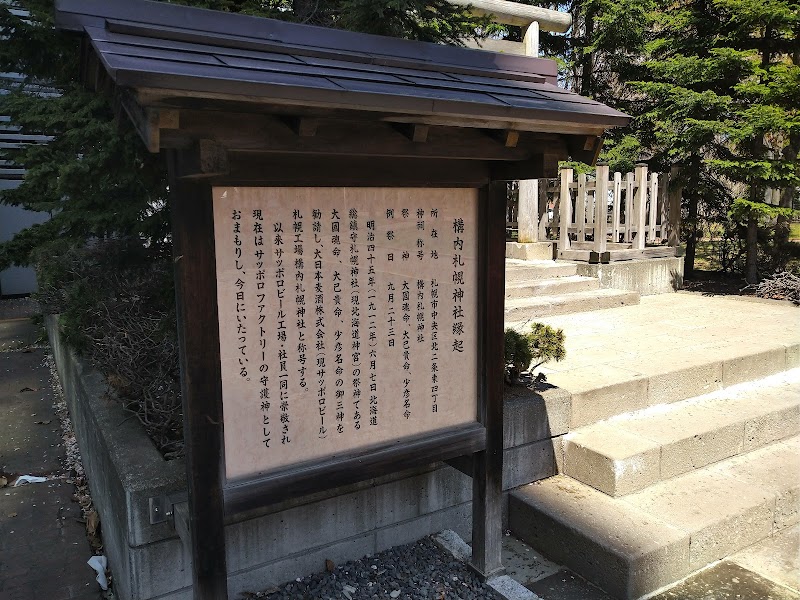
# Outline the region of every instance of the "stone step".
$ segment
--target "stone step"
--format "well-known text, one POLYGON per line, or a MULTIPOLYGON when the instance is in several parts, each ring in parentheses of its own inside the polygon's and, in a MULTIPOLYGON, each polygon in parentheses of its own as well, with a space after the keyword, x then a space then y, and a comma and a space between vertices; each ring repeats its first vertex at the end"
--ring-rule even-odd
POLYGON ((615 597, 627 600, 640 597, 680 579, 710 563, 728 556, 798 522, 800 514, 800 436, 789 439, 656 484, 644 490, 619 498, 613 498, 562 474, 524 486, 512 492, 509 499, 509 525, 513 533, 555 562, 571 568, 615 597))
POLYGON ((515 298, 528 298, 536 296, 559 295, 583 291, 588 291, 600 289, 600 281, 596 278, 574 275, 547 279, 540 279, 510 283, 505 288, 506 299, 515 298))
POLYGON ((771 443, 800 433, 800 368, 756 381, 737 385, 720 391, 671 404, 655 406, 575 430, 564 437, 564 474, 611 496, 620 496, 640 490, 652 484, 767 445, 771 443))
POLYGON ((542 260, 524 260, 506 259, 505 264, 505 269, 506 283, 512 283, 543 279, 550 279, 560 277, 576 276, 578 267, 577 263, 566 261, 542 260))
POLYGON ((505 303, 505 321, 522 321, 542 317, 598 310, 638 304, 640 297, 637 292, 609 289, 599 289, 595 290, 529 298, 517 298, 507 299, 505 303))

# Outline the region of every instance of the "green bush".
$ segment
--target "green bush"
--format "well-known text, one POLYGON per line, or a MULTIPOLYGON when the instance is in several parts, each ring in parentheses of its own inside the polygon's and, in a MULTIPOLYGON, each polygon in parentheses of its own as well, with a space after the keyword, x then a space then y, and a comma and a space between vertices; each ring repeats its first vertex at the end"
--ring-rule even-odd
MULTIPOLYGON (((505 348, 506 380, 510 383, 516 382, 522 373, 534 370, 549 361, 562 361, 566 355, 564 330, 553 328, 541 323, 533 323, 531 331, 524 333, 506 327, 504 338, 505 348)), ((544 375, 540 375, 538 379, 544 379, 544 375)))

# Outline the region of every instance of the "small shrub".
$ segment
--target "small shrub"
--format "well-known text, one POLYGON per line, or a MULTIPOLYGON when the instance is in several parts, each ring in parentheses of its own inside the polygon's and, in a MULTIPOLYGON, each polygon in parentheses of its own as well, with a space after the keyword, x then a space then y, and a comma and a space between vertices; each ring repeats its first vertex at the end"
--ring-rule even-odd
POLYGON ((95 242, 88 246, 66 246, 55 252, 51 249, 46 256, 38 256, 39 291, 37 297, 45 313, 60 313, 60 325, 65 341, 76 351, 86 357, 102 373, 124 408, 136 416, 165 458, 175 458, 183 453, 182 413, 171 257, 151 248, 144 247, 137 239, 114 239, 95 242))
MULTIPOLYGON (((562 361, 566 355, 564 331, 541 323, 534 323, 530 332, 522 333, 510 328, 506 328, 504 337, 505 345, 506 380, 510 383, 516 382, 523 373, 532 371, 549 361, 562 361)), ((536 380, 545 380, 544 376, 540 374, 536 380)))

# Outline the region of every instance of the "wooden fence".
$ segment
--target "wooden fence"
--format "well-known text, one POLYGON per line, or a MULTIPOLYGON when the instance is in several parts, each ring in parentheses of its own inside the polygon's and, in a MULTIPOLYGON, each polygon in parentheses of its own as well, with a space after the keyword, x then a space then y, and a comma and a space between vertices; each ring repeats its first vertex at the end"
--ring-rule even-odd
POLYGON ((572 169, 561 169, 559 179, 520 182, 519 202, 509 202, 506 227, 519 229, 519 240, 524 242, 556 240, 560 257, 604 262, 644 256, 674 256, 679 237, 680 215, 680 190, 668 190, 668 176, 661 176, 657 173, 648 173, 647 165, 637 165, 634 172, 624 174, 617 172, 611 175, 607 165, 597 165, 595 177, 581 173, 576 176, 572 169))

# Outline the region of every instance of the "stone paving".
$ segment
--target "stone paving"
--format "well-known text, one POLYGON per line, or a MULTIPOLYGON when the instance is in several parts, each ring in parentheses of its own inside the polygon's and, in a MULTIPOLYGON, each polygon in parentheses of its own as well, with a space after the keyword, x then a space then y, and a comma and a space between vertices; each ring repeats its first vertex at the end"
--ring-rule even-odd
MULTIPOLYGON (((542 368, 550 383, 568 390, 573 394, 656 375, 701 363, 727 360, 746 353, 789 351, 789 359, 798 362, 797 348, 800 344, 800 309, 787 302, 770 301, 734 296, 704 296, 692 293, 678 293, 642 297, 639 305, 536 319, 541 322, 563 329, 566 336, 567 357, 563 362, 549 364, 542 368)), ((712 390, 693 389, 691 395, 698 395, 712 390)), ((508 322, 507 326, 524 327, 524 322, 508 322)), ((746 373, 740 372, 739 377, 746 381, 746 373)))
POLYGON ((79 505, 73 501, 74 486, 66 481, 63 465, 65 452, 61 439, 59 419, 53 408, 54 397, 50 382, 50 373, 44 362, 45 350, 30 347, 39 337, 39 329, 26 318, 31 306, 15 300, 10 308, 3 300, 0 312, 0 475, 10 484, 0 488, 0 597, 4 600, 87 600, 100 598, 99 587, 94 579, 94 573, 86 563, 92 552, 86 536, 79 505), (47 476, 49 481, 11 487, 18 475, 47 476))

